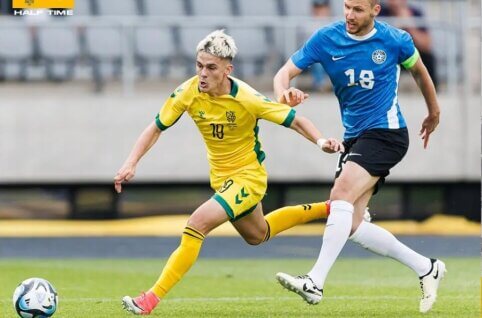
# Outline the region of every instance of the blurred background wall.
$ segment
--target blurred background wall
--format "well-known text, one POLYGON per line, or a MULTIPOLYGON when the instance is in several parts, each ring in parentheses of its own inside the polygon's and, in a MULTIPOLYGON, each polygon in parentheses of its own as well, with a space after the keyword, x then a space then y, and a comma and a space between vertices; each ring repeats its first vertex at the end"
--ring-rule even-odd
MULTIPOLYGON (((76 0, 72 17, 15 16, 10 1, 0 0, 0 164, 0 218, 113 218, 158 214, 189 213, 212 194, 208 186, 208 170, 203 141, 187 115, 166 132, 139 165, 135 181, 121 197, 112 192, 111 182, 143 128, 151 122, 170 93, 183 81, 194 74, 195 47, 199 40, 215 28, 223 28, 235 38, 240 51, 235 62, 235 76, 242 78, 267 96, 272 97, 272 77, 285 60, 319 27, 342 18, 343 1, 303 0, 76 0), (329 8, 320 15, 315 7, 329 8)), ((407 72, 402 75, 400 85, 400 103, 410 129, 411 145, 407 156, 392 172, 385 190, 373 199, 371 206, 380 218, 395 219, 400 218, 423 219, 437 213, 460 214, 480 221, 480 79, 481 75, 480 28, 480 2, 474 0, 443 1, 407 1, 419 14, 409 19, 388 14, 379 18, 403 28, 419 28, 428 34, 430 41, 428 53, 433 59, 433 75, 436 80, 443 120, 425 151, 417 134, 426 111, 422 95, 407 72)), ((327 199, 337 157, 324 154, 289 130, 262 122, 260 136, 267 157, 266 164, 272 183, 264 203, 268 211, 281 205, 327 199)), ((313 69, 298 79, 296 85, 312 95, 297 111, 313 120, 325 135, 341 138, 343 132, 337 102, 323 73, 313 69)), ((389 0, 382 5, 389 10, 389 0)))

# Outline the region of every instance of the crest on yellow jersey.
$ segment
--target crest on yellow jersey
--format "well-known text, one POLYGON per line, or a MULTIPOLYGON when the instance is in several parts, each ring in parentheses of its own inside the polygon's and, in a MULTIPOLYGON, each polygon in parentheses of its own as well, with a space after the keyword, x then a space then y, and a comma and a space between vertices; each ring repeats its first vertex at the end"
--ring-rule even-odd
POLYGON ((228 124, 227 126, 232 130, 236 128, 237 126, 236 122, 235 124, 236 116, 236 115, 234 111, 226 111, 226 118, 228 122, 228 124))

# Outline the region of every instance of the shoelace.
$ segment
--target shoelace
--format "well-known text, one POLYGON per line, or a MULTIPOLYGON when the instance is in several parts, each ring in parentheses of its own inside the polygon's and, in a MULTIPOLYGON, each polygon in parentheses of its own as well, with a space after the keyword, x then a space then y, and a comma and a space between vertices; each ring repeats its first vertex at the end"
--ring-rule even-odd
POLYGON ((420 285, 422 292, 422 298, 421 296, 422 300, 425 296, 423 287, 424 285, 423 286, 423 282, 424 281, 420 280, 420 285))
POLYGON ((311 281, 311 278, 307 275, 300 275, 295 278, 300 279, 310 279, 311 281))

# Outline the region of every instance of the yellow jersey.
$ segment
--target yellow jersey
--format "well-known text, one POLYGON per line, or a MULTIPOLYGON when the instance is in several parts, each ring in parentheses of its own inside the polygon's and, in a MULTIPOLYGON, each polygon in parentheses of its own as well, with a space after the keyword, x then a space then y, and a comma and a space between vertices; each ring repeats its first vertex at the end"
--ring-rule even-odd
POLYGON ((227 176, 247 168, 260 166, 265 157, 258 136, 259 129, 257 124, 259 119, 264 119, 289 128, 295 117, 295 110, 287 105, 274 102, 259 93, 247 84, 238 79, 230 77, 231 85, 230 94, 214 97, 199 91, 197 75, 179 86, 165 103, 156 117, 156 123, 159 129, 164 130, 175 124, 184 112, 188 113, 195 123, 203 137, 207 150, 207 155, 212 174, 219 176, 227 176))

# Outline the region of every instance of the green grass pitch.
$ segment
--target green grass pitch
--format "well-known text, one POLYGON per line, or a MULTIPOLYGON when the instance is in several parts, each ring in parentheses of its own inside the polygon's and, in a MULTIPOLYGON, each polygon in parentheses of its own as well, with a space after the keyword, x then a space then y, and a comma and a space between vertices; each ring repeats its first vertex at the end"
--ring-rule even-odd
MULTIPOLYGON (((425 315, 418 313, 419 283, 417 277, 408 269, 392 260, 379 258, 363 259, 351 259, 341 258, 336 263, 329 276, 325 286, 325 297, 319 305, 311 306, 304 303, 300 297, 281 288, 274 278, 275 272, 282 271, 294 274, 302 274, 309 270, 314 261, 310 259, 263 259, 221 260, 201 259, 191 270, 182 282, 177 285, 154 312, 151 317, 353 317, 480 317, 480 258, 445 258, 448 270, 439 292, 439 298, 432 311, 425 315)), ((135 317, 121 309, 120 299, 124 295, 135 295, 151 286, 157 278, 165 260, 33 260, 0 260, 0 318, 15 318, 11 297, 17 284, 28 277, 43 277, 53 283, 59 294, 59 309, 53 318, 135 317)))

